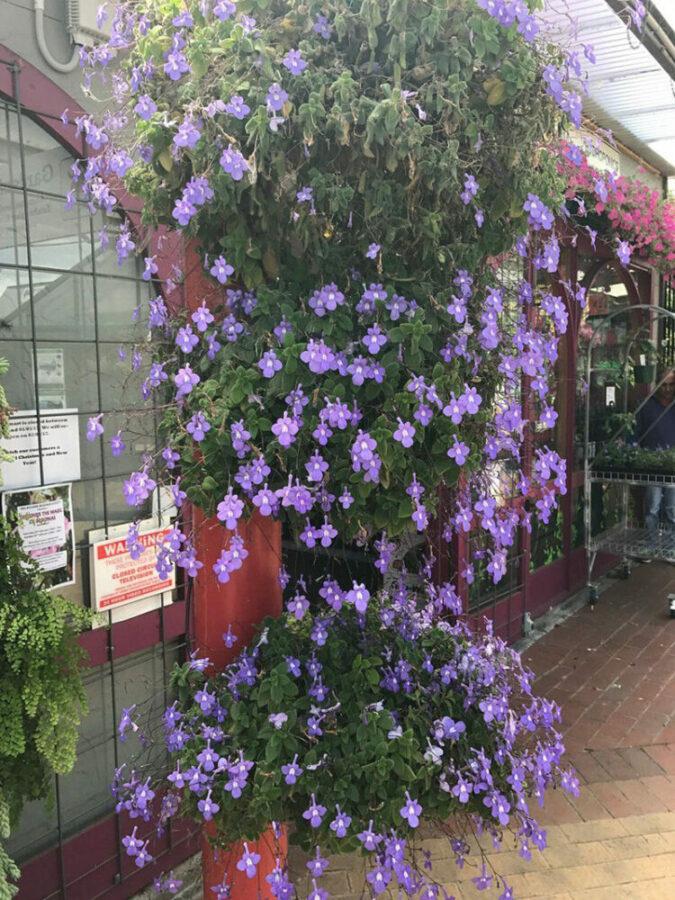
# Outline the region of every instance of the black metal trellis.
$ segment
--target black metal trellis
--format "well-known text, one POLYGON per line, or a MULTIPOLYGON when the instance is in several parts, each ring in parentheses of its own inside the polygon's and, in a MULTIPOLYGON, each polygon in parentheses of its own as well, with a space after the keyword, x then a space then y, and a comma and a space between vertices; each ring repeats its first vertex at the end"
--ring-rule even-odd
MULTIPOLYGON (((9 199, 12 221, 20 226, 11 262, 3 264, 2 268, 15 274, 17 287, 26 285, 28 296, 28 329, 24 337, 13 337, 0 330, 0 345, 31 348, 32 356, 31 374, 37 432, 40 483, 45 484, 41 423, 44 419, 37 351, 41 344, 53 342, 38 327, 35 274, 82 275, 91 280, 93 309, 93 339, 86 341, 66 337, 57 339, 59 344, 88 343, 91 347, 96 373, 95 395, 98 408, 77 410, 78 426, 83 417, 97 415, 104 406, 104 383, 102 375, 102 352, 108 345, 133 344, 129 339, 113 340, 102 335, 99 313, 105 300, 105 286, 112 279, 134 291, 137 306, 142 291, 148 291, 146 282, 125 274, 113 275, 98 272, 93 220, 82 202, 78 201, 75 214, 84 226, 76 229, 80 261, 85 260, 88 268, 61 269, 35 264, 31 239, 31 203, 36 198, 66 202, 62 194, 33 187, 29 184, 24 126, 26 119, 43 120, 50 118, 40 111, 25 108, 21 101, 21 66, 15 61, 0 60, 11 72, 12 96, 5 99, 0 96, 0 113, 6 126, 9 175, 8 181, 0 180, 0 188, 9 199), (19 255, 20 238, 25 238, 25 257, 19 255), (15 148, 18 152, 18 168, 14 156, 15 148)), ((90 825, 113 812, 113 802, 101 814, 102 800, 98 799, 91 810, 80 808, 69 819, 64 806, 64 786, 69 776, 56 776, 54 780, 54 826, 48 842, 28 839, 16 855, 20 863, 26 863, 35 855, 50 850, 56 852, 58 883, 40 882, 41 897, 68 897, 72 895, 74 882, 69 880, 64 849, 74 832, 80 830, 84 816, 90 825)), ((110 713, 95 740, 87 749, 103 748, 111 742, 116 766, 120 760, 117 719, 120 708, 118 667, 121 659, 115 656, 115 641, 118 627, 108 613, 108 663, 92 673, 95 680, 101 679, 110 698, 110 713)), ((103 527, 107 534, 114 523, 110 505, 109 488, 113 481, 126 477, 124 472, 109 475, 104 443, 99 441, 99 475, 85 474, 76 484, 88 492, 87 485, 99 485, 92 522, 103 527)), ((171 654, 184 655, 190 639, 184 635, 171 642, 167 635, 164 595, 158 610, 160 642, 148 645, 144 652, 151 665, 160 658, 161 682, 153 687, 153 692, 166 695, 171 654)), ((121 843, 121 819, 116 815, 117 845, 114 861, 116 870, 107 889, 99 891, 92 888, 90 896, 103 896, 125 880, 121 843)), ((86 538, 77 542, 74 564, 86 576, 90 542, 86 538)), ((99 859, 93 844, 89 873, 77 878, 80 893, 83 878, 111 863, 111 859, 99 859)), ((124 414, 149 416, 149 408, 138 403, 124 410, 124 414)), ((82 576, 83 602, 91 604, 87 578, 82 576)), ((152 430, 156 447, 158 440, 158 415, 155 409, 152 430)), ((176 592, 176 598, 184 598, 187 594, 181 585, 176 592)), ((173 838, 169 832, 168 851, 175 846, 173 838)), ((79 149, 81 157, 85 155, 83 144, 79 149)), ((189 622, 186 614, 186 633, 189 622)))
MULTIPOLYGON (((675 366, 675 321, 668 317, 663 325, 662 344, 661 349, 664 363, 671 366, 675 366)), ((662 277, 661 296, 661 306, 671 312, 675 313, 675 283, 662 277)))

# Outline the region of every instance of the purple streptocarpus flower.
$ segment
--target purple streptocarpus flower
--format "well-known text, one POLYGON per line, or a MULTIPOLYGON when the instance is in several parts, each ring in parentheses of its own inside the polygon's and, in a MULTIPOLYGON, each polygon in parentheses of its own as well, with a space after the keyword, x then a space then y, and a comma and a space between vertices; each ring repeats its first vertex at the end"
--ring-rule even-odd
POLYGON ((370 852, 376 849, 378 845, 383 839, 383 837, 372 830, 373 820, 370 820, 368 828, 357 835, 365 850, 370 852))
POLYGON ((193 415, 186 425, 186 431, 191 434, 194 441, 201 442, 205 437, 207 432, 211 430, 211 425, 205 417, 203 413, 200 411, 193 415))
POLYGON ((366 252, 365 256, 370 259, 376 259, 381 249, 381 245, 373 241, 369 246, 366 252))
POLYGON ((213 9, 214 15, 221 21, 226 21, 236 14, 236 5, 234 0, 217 0, 213 9))
POLYGON ((173 377, 174 383, 177 389, 176 400, 189 394, 192 390, 201 380, 199 375, 193 371, 188 364, 178 370, 177 374, 173 377))
POLYGON ((139 868, 142 868, 149 863, 153 862, 153 858, 147 848, 147 840, 138 850, 134 858, 135 865, 139 868))
POLYGON ((139 97, 134 107, 134 111, 138 117, 146 121, 150 119, 158 109, 153 99, 146 94, 139 97))
POLYGON ((250 113, 250 108, 241 96, 236 94, 231 96, 229 101, 225 104, 224 109, 225 112, 237 119, 242 120, 250 113))
POLYGON ((209 271, 214 278, 222 284, 226 284, 229 280, 231 275, 234 275, 234 269, 223 256, 219 256, 213 263, 209 271))
POLYGON ((270 110, 274 112, 278 112, 282 110, 285 104, 288 99, 288 95, 278 83, 274 83, 269 86, 266 98, 267 105, 270 110))
POLYGON ((298 76, 304 71, 307 66, 307 62, 302 57, 301 51, 296 49, 290 49, 284 57, 282 63, 292 75, 298 76))
POLYGON ((394 440, 398 441, 405 448, 410 448, 413 444, 416 431, 415 426, 408 422, 404 422, 398 417, 398 428, 394 431, 393 436, 394 440))
POLYGON ((118 726, 118 733, 121 741, 126 741, 126 733, 130 728, 133 734, 138 731, 138 725, 133 721, 132 716, 136 708, 136 703, 130 707, 123 709, 118 726))
POLYGON ((282 369, 282 363, 277 356, 274 350, 270 350, 265 352, 257 364, 264 378, 269 379, 273 378, 275 374, 282 369))
POLYGON ((303 774, 303 770, 297 762, 298 758, 296 753, 291 763, 283 765, 281 768, 282 773, 285 777, 284 780, 287 785, 291 785, 295 784, 298 778, 303 774))
POLYGON ((173 143, 176 147, 181 148, 194 149, 201 136, 201 131, 197 123, 190 118, 186 118, 179 126, 177 131, 173 139, 173 143))
POLYGON ((233 531, 237 526, 237 522, 243 513, 244 505, 237 495, 232 493, 232 488, 229 488, 228 492, 223 499, 218 505, 217 512, 217 516, 220 521, 224 522, 226 528, 233 531))
POLYGON ((617 250, 617 256, 622 265, 625 266, 629 265, 632 253, 632 249, 630 245, 627 241, 623 240, 618 243, 617 250))
POLYGON ((110 444, 111 452, 114 457, 118 457, 122 455, 126 449, 126 445, 122 437, 121 431, 118 432, 110 438, 110 444))
POLYGON ((246 172, 250 171, 250 167, 248 163, 241 153, 232 146, 230 146, 223 151, 220 158, 220 164, 223 170, 232 177, 233 181, 240 181, 246 172))
POLYGON ((412 829, 419 825, 419 817, 423 809, 416 799, 415 800, 411 799, 409 792, 406 791, 405 797, 407 802, 405 804, 400 810, 401 817, 406 820, 408 824, 412 829))
MULTIPOLYGON (((206 332, 209 326, 213 323, 214 319, 213 315, 206 305, 206 301, 203 301, 201 305, 191 314, 191 319, 200 333, 206 332)), ((212 269, 210 273, 215 275, 212 269)))
POLYGON ((363 337, 361 341, 370 354, 376 355, 384 346, 387 342, 387 337, 383 334, 379 325, 376 323, 368 329, 367 334, 363 337))
POLYGON ((457 440, 457 436, 453 436, 454 445, 447 450, 447 455, 455 461, 458 466, 464 465, 470 453, 470 447, 463 442, 457 440))
POLYGON ((249 879, 254 878, 257 873, 257 868, 262 856, 254 851, 250 851, 246 842, 243 843, 243 852, 241 857, 237 862, 236 866, 239 871, 244 872, 249 879))
POLYGON ((353 604, 358 613, 362 614, 366 612, 371 595, 363 583, 359 584, 354 580, 352 589, 346 594, 345 600, 349 603, 353 604))
POLYGON ((165 73, 173 82, 181 79, 183 75, 190 71, 190 66, 185 56, 182 52, 176 50, 167 54, 165 63, 163 68, 165 73))
POLYGON ((329 826, 337 838, 341 838, 345 837, 352 820, 350 816, 342 812, 339 805, 336 805, 336 816, 329 826))
POLYGON ((268 716, 268 720, 276 730, 280 730, 283 726, 288 720, 288 715, 282 712, 271 714, 268 716))
POLYGON ((315 856, 306 863, 306 867, 314 878, 320 878, 328 867, 329 861, 321 856, 320 848, 317 846, 315 850, 315 856))
POLYGON ((288 415, 288 412, 284 412, 283 416, 276 421, 272 426, 271 430, 276 437, 281 447, 288 448, 294 441, 300 426, 297 417, 288 415))
POLYGON ((313 887, 307 897, 307 900, 328 900, 328 891, 324 889, 318 887, 316 882, 313 878, 312 883, 313 887))
POLYGON ((175 341, 176 345, 185 353, 188 354, 199 344, 199 337, 192 330, 191 326, 188 324, 178 330, 175 341))
POLYGON ((101 421, 103 413, 88 418, 86 436, 88 441, 93 441, 98 437, 104 433, 104 427, 101 421))
POLYGON ((136 856, 139 851, 144 844, 144 841, 136 836, 137 830, 137 826, 135 826, 131 834, 126 836, 122 839, 122 843, 126 850, 126 853, 130 856, 136 856))
POLYGON ((332 32, 332 26, 328 21, 325 15, 318 15, 313 26, 313 31, 325 40, 329 40, 332 32))
POLYGON ((387 868, 379 864, 366 875, 366 879, 369 883, 374 894, 378 895, 384 892, 387 888, 388 883, 391 879, 391 871, 387 868))
POLYGON ((319 827, 326 812, 326 808, 318 804, 315 799, 315 796, 312 792, 309 807, 302 814, 303 818, 309 822, 311 826, 315 828, 319 827))

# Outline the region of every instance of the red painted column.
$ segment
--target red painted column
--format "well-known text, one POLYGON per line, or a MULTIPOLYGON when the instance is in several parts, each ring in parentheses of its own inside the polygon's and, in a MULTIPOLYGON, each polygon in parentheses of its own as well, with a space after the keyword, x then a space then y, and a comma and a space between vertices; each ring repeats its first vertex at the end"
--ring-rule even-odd
MULTIPOLYGON (((198 558, 204 564, 194 582, 194 632, 198 655, 210 657, 216 672, 226 666, 252 638, 260 621, 266 617, 279 615, 282 609, 282 593, 278 578, 281 561, 281 524, 257 513, 247 522, 240 524, 239 531, 249 555, 240 569, 232 574, 229 582, 220 585, 211 568, 232 535, 216 518, 205 519, 199 510, 193 510, 194 543, 198 558), (222 635, 229 627, 239 640, 230 650, 223 644, 222 635)), ((278 856, 285 865, 287 838, 284 828, 280 840, 275 839, 270 828, 258 841, 248 841, 248 848, 261 855, 256 877, 250 879, 235 867, 243 852, 243 844, 239 842, 224 849, 214 848, 208 841, 209 829, 205 827, 202 838, 203 898, 214 897, 211 888, 225 880, 231 887, 231 900, 273 900, 265 877, 274 869, 278 856)))
POLYGON ((194 581, 194 634, 199 655, 210 657, 215 671, 220 670, 239 654, 254 635, 258 623, 267 616, 278 616, 282 609, 282 593, 278 578, 281 561, 281 524, 257 513, 247 522, 240 522, 239 532, 249 555, 240 569, 232 573, 229 582, 220 585, 212 567, 233 535, 215 518, 205 519, 200 510, 193 510, 194 543, 198 559, 204 564, 194 581), (229 625, 239 640, 229 651, 223 643, 222 637, 229 625))
MULTIPOLYGON (((278 616, 282 609, 282 592, 278 579, 281 562, 281 524, 257 513, 247 522, 240 522, 239 533, 249 554, 240 569, 232 573, 229 582, 220 585, 212 567, 233 535, 215 518, 207 519, 199 509, 191 508, 192 536, 198 559, 204 564, 194 582, 193 622, 196 648, 200 656, 209 656, 215 671, 221 670, 248 644, 261 620, 268 616, 278 616), (221 638, 229 626, 238 639, 233 648, 228 649, 221 638)), ((225 879, 231 886, 231 900, 266 900, 272 897, 265 877, 275 867, 277 854, 286 852, 286 833, 277 841, 270 831, 248 846, 262 856, 256 877, 249 879, 235 867, 242 854, 242 845, 238 843, 225 849, 214 849, 208 841, 209 827, 204 829, 202 844, 203 897, 214 898, 211 888, 225 879)), ((183 263, 184 279, 182 287, 183 301, 190 311, 196 309, 204 299, 210 307, 222 301, 222 291, 205 273, 202 261, 193 243, 185 248, 183 263)))

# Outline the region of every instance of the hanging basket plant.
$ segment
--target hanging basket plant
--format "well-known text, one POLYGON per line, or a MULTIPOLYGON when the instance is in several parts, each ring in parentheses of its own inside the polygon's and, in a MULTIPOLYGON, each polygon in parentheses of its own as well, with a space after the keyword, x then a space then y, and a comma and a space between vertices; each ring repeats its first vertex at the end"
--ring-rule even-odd
MULTIPOLYGON (((562 129, 563 112, 578 122, 581 100, 566 76, 566 56, 537 39, 539 26, 527 4, 512 10, 470 0, 327 2, 164 2, 144 0, 116 7, 110 43, 85 55, 104 80, 112 54, 119 51, 122 65, 107 79, 119 107, 98 121, 84 115, 73 123, 98 156, 75 168, 76 185, 94 209, 113 207, 112 176, 142 200, 143 226, 171 225, 195 245, 214 289, 189 299, 189 310, 169 313, 177 268, 149 307, 149 324, 160 341, 148 344, 143 394, 165 402, 164 447, 124 484, 127 501, 138 508, 161 480, 179 508, 187 500, 216 515, 231 537, 211 575, 222 583, 236 578, 249 553, 237 526, 254 513, 282 519, 308 550, 342 544, 372 551, 381 586, 279 574, 287 599, 285 615, 270 622, 225 672, 213 676, 205 659, 192 659, 173 676, 181 698, 165 712, 163 737, 173 762, 159 812, 154 772, 124 770, 115 777, 118 807, 147 820, 183 812, 212 825, 211 838, 221 846, 257 838, 274 822, 291 824, 293 840, 330 851, 361 849, 373 860, 366 881, 375 894, 388 886, 433 898, 438 886, 405 855, 422 817, 438 822, 460 816, 450 847, 461 863, 472 827, 498 835, 511 826, 524 856, 546 843, 531 806, 553 785, 576 791, 576 777, 563 769, 558 707, 531 695, 531 674, 490 630, 478 637, 464 624, 456 583, 433 580, 427 533, 435 516, 446 541, 473 528, 484 530, 486 546, 475 559, 496 583, 504 576, 509 548, 534 513, 547 522, 565 485, 565 464, 555 451, 540 446, 532 469, 520 470, 524 429, 519 390, 525 374, 535 387, 534 415, 544 429, 556 422, 550 377, 569 312, 559 296, 494 271, 493 258, 510 253, 513 268, 556 271, 560 254, 553 214, 565 186, 543 144, 562 129), (496 486, 508 468, 517 470, 516 493, 529 502, 506 507, 496 486)), ((203 567, 188 527, 178 520, 156 558, 160 572, 179 564, 192 577, 203 567)), ((152 858, 152 847, 135 829, 123 843, 140 868, 152 858)), ((142 246, 144 237, 124 225, 115 243, 121 260, 142 246)), ((267 881, 280 899, 292 893, 283 859, 267 881)), ((257 874, 257 854, 246 844, 237 868, 252 878, 257 874)), ((314 867, 316 900, 325 896, 319 880, 325 866, 320 851, 314 867)), ((105 434, 106 421, 97 415, 89 423, 90 440, 105 434)), ((133 711, 124 711, 121 733, 138 728, 133 711)), ((158 260, 145 254, 145 277, 157 274, 158 260)), ((135 526, 128 533, 132 552, 142 553, 135 526)), ((477 869, 477 885, 492 885, 491 873, 477 869)), ((222 899, 230 889, 224 884, 206 887, 222 899)), ((110 440, 123 453, 121 433, 110 440)))
MULTIPOLYGON (((17 823, 24 806, 28 801, 51 798, 54 773, 67 773, 74 767, 80 721, 87 711, 87 700, 82 679, 85 654, 77 642, 78 633, 91 623, 90 612, 42 587, 39 570, 23 550, 20 538, 0 516, 0 840, 6 840, 17 823)), ((19 870, 0 843, 0 898, 11 898, 19 890, 13 883, 19 876, 19 870)))
POLYGON ((569 183, 566 192, 568 213, 575 225, 586 232, 594 244, 598 237, 614 248, 621 263, 628 266, 632 255, 656 268, 665 275, 671 276, 675 270, 675 208, 672 201, 664 200, 659 190, 650 187, 638 178, 618 175, 593 169, 581 147, 563 141, 559 146, 559 170, 569 183))

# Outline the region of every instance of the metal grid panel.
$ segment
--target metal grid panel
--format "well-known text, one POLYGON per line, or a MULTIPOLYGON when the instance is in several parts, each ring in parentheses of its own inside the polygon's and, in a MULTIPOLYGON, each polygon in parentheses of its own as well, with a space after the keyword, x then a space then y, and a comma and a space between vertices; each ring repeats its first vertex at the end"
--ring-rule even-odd
MULTIPOLYGON (((39 281, 44 274, 57 271, 48 266, 38 267, 33 259, 30 206, 33 198, 52 198, 60 204, 64 203, 64 195, 36 189, 30 180, 24 131, 27 126, 33 135, 39 127, 31 117, 31 111, 21 107, 20 68, 14 63, 0 62, 11 69, 14 89, 13 103, 0 101, 0 112, 8 123, 10 116, 15 124, 19 158, 14 158, 8 142, 4 171, 8 173, 0 186, 0 190, 12 193, 15 213, 24 241, 20 258, 3 260, 25 283, 27 334, 15 339, 5 334, 0 335, 5 346, 22 343, 32 349, 33 365, 34 407, 37 412, 37 449, 41 450, 40 418, 43 413, 40 402, 37 351, 44 336, 39 333, 35 298, 39 281)), ((101 290, 106 293, 113 279, 139 298, 138 289, 147 287, 137 276, 98 274, 93 222, 87 211, 82 208, 80 239, 83 243, 82 259, 86 262, 78 271, 89 272, 93 288, 92 334, 87 343, 95 363, 95 383, 92 394, 92 409, 77 409, 80 417, 96 414, 106 408, 106 386, 101 376, 103 355, 111 345, 118 345, 121 341, 105 336, 100 315, 103 301, 101 290)), ((109 697, 106 716, 94 745, 111 744, 115 769, 121 764, 121 751, 116 731, 123 698, 118 698, 118 668, 126 663, 115 659, 115 637, 117 628, 108 612, 108 665, 100 668, 97 676, 105 682, 109 697)), ((65 900, 73 893, 64 861, 64 846, 70 835, 80 828, 91 812, 83 808, 75 818, 67 816, 64 805, 64 780, 72 776, 54 777, 54 813, 59 872, 59 884, 43 884, 44 896, 57 895, 65 900)), ((83 477, 76 485, 100 485, 102 504, 102 526, 107 530, 115 521, 110 508, 109 491, 125 473, 119 469, 109 473, 110 463, 103 441, 99 441, 97 450, 99 457, 97 474, 83 477)), ((182 637, 168 645, 166 639, 164 599, 162 595, 159 617, 160 644, 149 645, 152 658, 159 659, 159 676, 151 689, 166 692, 169 672, 169 655, 184 654, 187 641, 182 637)), ((110 887, 121 884, 126 878, 122 857, 120 816, 116 816, 117 840, 114 875, 110 887)), ((110 864, 110 859, 98 859, 96 846, 91 846, 91 872, 110 864)), ((85 558, 90 543, 84 538, 77 543, 76 557, 85 558)), ((152 411, 139 403, 129 408, 128 413, 142 412, 145 417, 152 411)), ((44 483, 43 459, 39 455, 40 481, 44 483)), ((155 414, 153 429, 154 444, 157 444, 157 418, 155 414)), ((168 852, 173 849, 173 840, 169 831, 168 852)), ((105 813, 113 812, 111 800, 105 813)), ((66 337, 58 343, 69 343, 66 337)))

